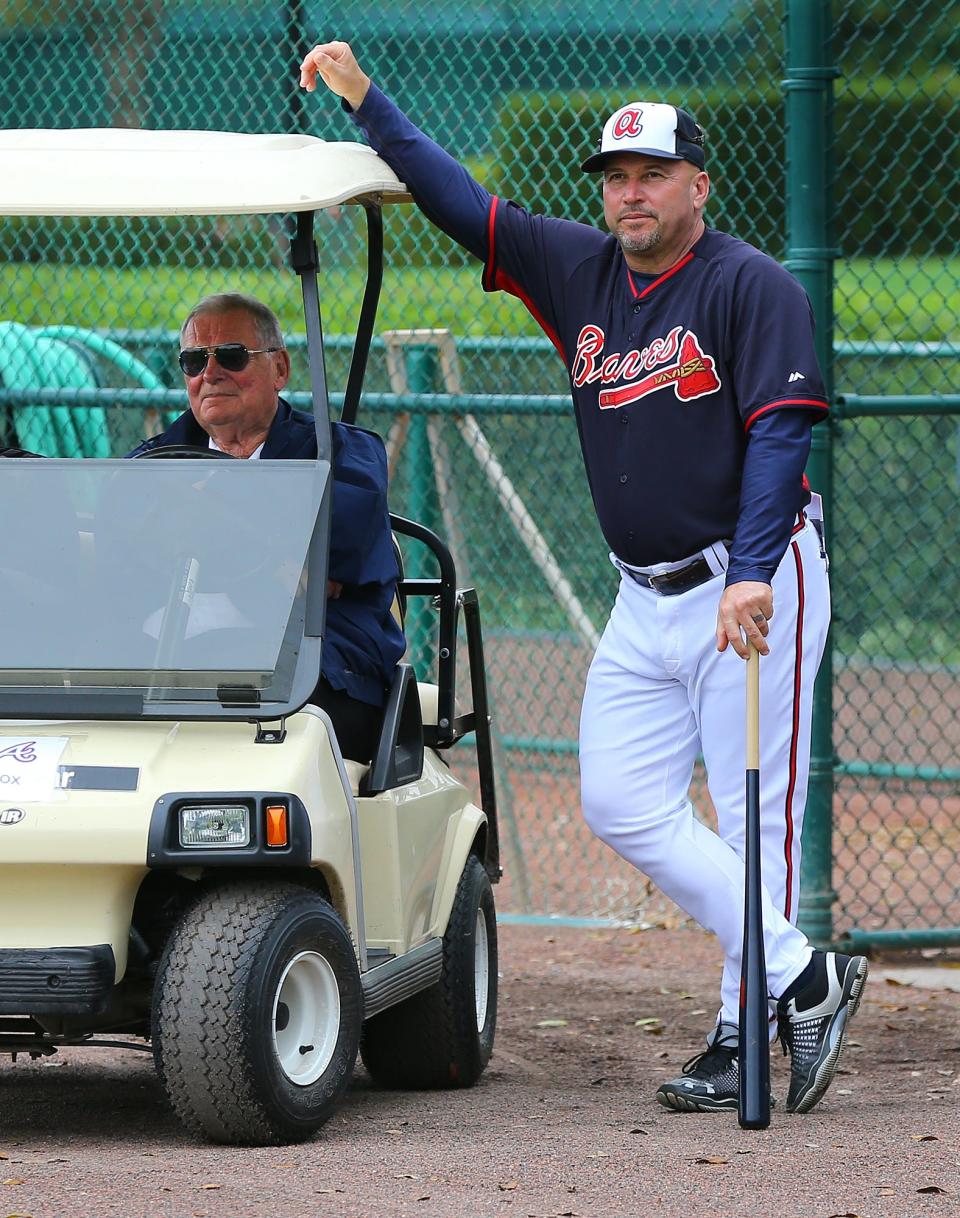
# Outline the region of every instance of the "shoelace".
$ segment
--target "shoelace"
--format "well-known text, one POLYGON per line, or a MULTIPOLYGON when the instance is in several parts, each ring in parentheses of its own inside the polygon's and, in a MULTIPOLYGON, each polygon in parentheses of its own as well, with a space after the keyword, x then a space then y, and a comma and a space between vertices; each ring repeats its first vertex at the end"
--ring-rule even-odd
POLYGON ((731 1046, 725 1046, 721 1044, 716 1044, 709 1047, 704 1051, 692 1057, 682 1066, 682 1073, 687 1076, 708 1065, 713 1065, 712 1058, 725 1059, 716 1063, 721 1070, 729 1065, 732 1059, 737 1058, 737 1050, 731 1046))

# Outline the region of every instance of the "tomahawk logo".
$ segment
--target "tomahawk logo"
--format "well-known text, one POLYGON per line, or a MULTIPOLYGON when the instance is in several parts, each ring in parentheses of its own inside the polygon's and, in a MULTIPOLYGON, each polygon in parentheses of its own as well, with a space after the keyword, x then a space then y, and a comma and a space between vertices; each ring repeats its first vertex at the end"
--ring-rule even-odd
POLYGON ((11 826, 19 823, 25 819, 26 813, 23 809, 11 807, 0 810, 0 825, 5 826, 11 826))
POLYGON ((620 113, 614 123, 612 131, 612 139, 622 139, 628 137, 636 138, 644 128, 641 121, 643 112, 641 108, 628 108, 620 113))
POLYGON ((717 391, 721 386, 714 359, 703 352, 696 336, 688 330, 681 341, 679 355, 675 364, 659 369, 637 382, 616 389, 602 390, 599 394, 600 410, 615 409, 634 403, 651 394, 666 387, 672 387, 678 400, 685 402, 709 395, 717 391))
POLYGON ((26 763, 32 762, 37 760, 36 746, 36 741, 25 741, 0 749, 0 759, 8 757, 19 762, 26 763))

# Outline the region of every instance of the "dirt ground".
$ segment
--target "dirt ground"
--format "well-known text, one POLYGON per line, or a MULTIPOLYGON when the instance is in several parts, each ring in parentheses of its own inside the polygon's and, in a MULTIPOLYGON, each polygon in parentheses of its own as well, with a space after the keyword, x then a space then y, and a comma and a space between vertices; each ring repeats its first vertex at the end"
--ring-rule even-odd
POLYGON ((711 939, 698 929, 597 930, 501 925, 500 1017, 494 1057, 479 1086, 467 1092, 393 1093, 374 1089, 360 1066, 342 1109, 313 1141, 295 1147, 241 1150, 193 1144, 167 1111, 148 1055, 103 1049, 69 1050, 43 1063, 0 1061, 0 1217, 63 1218, 233 1218, 316 1215, 332 1218, 524 1218, 528 1215, 597 1218, 695 1214, 700 1218, 895 1218, 960 1214, 960 969, 951 957, 876 960, 838 1077, 820 1106, 804 1117, 783 1112, 787 1066, 777 1050, 771 1059, 777 1105, 768 1131, 742 1132, 734 1114, 674 1114, 656 1106, 652 1093, 695 1050, 714 1017, 719 971, 711 939))

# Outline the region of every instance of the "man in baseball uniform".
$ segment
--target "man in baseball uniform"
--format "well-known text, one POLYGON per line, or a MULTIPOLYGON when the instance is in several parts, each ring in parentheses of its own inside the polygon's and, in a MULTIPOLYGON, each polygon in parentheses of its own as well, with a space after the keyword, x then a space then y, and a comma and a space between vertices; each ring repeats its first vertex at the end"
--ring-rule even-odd
POLYGON ((813 685, 829 622, 827 567, 816 510, 804 473, 813 426, 829 409, 814 349, 812 311, 800 285, 773 260, 745 243, 705 225, 709 187, 702 130, 687 112, 660 102, 630 102, 608 118, 598 146, 581 168, 600 177, 607 229, 536 215, 492 195, 405 117, 362 71, 346 42, 314 47, 301 64, 301 84, 311 91, 321 76, 374 147, 410 189, 424 214, 483 262, 483 287, 513 293, 529 308, 566 363, 591 495, 620 580, 618 595, 588 675, 581 716, 580 753, 583 813, 593 831, 720 940, 724 954, 720 1010, 705 1047, 655 1093, 660 1104, 681 1111, 736 1110, 739 1084, 737 1036, 744 883, 744 659, 751 641, 762 653, 762 841, 764 945, 774 1021, 792 1064, 786 1110, 806 1113, 822 1098, 831 1081, 868 972, 865 958, 815 950, 796 927, 801 833, 808 774, 813 685), (687 794, 697 753, 702 753, 719 822, 716 833, 697 820, 687 794))

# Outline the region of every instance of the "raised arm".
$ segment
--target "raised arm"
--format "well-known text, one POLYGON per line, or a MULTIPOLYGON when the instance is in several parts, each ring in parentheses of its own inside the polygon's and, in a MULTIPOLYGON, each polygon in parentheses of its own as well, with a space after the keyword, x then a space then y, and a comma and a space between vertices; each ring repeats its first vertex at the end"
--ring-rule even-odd
POLYGON ((375 150, 406 184, 425 216, 484 263, 488 255, 488 228, 493 196, 475 180, 459 162, 417 128, 363 73, 348 43, 336 41, 318 45, 305 56, 300 69, 300 84, 308 91, 315 90, 318 76, 347 106, 352 117, 375 150))

